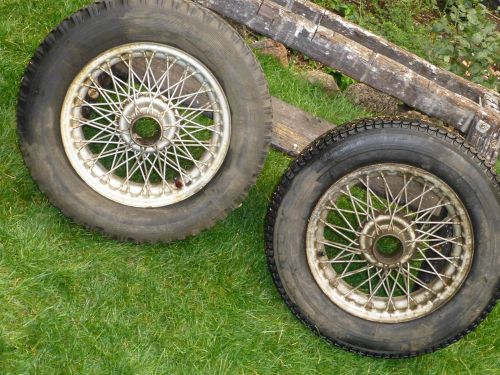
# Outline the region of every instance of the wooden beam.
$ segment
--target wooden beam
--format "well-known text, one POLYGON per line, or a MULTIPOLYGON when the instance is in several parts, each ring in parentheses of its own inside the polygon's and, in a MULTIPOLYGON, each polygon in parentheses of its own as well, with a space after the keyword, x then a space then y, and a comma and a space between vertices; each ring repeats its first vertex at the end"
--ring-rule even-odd
POLYGON ((290 155, 295 156, 299 154, 304 148, 321 135, 335 127, 335 124, 326 121, 315 117, 310 114, 280 100, 273 97, 272 100, 274 123, 272 134, 272 145, 276 148, 290 155))
MULTIPOLYGON (((257 32, 283 43, 289 47, 296 50, 357 80, 395 97, 429 115, 439 118, 465 133, 477 127, 480 122, 488 124, 481 134, 480 150, 485 157, 495 161, 498 154, 500 131, 500 115, 495 109, 484 106, 468 97, 484 90, 495 97, 499 95, 470 83, 469 94, 460 94, 447 88, 455 84, 450 80, 456 80, 458 86, 469 86, 469 82, 456 78, 452 73, 444 73, 427 63, 422 76, 411 63, 395 55, 394 59, 372 49, 379 48, 383 41, 380 37, 376 44, 370 35, 356 38, 361 41, 365 37, 374 42, 368 47, 329 27, 339 27, 326 22, 332 18, 326 13, 321 14, 306 1, 274 0, 197 0, 201 3, 216 12, 245 25, 257 32), (435 76, 429 75, 431 70, 437 72, 435 76), (444 82, 445 88, 439 84, 440 80, 444 82), (450 78, 446 84, 445 76, 450 78)), ((388 44, 387 49, 393 49, 388 44)))
POLYGON ((300 15, 313 22, 342 35, 355 42, 377 53, 387 57, 403 65, 424 77, 455 93, 464 96, 478 104, 483 97, 493 95, 500 101, 500 94, 492 91, 482 86, 469 81, 463 78, 431 64, 427 61, 412 53, 372 33, 353 23, 346 20, 340 16, 325 9, 307 0, 269 0, 279 5, 292 12, 300 15))

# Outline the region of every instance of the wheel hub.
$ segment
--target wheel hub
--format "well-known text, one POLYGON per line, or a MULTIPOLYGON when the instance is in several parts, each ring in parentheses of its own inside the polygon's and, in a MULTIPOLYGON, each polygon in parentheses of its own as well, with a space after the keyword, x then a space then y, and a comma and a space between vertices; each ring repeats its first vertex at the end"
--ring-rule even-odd
POLYGON ((359 241, 361 249, 366 260, 377 267, 388 268, 395 268, 410 260, 414 254, 415 250, 415 245, 414 241, 416 237, 415 233, 412 228, 411 224, 402 218, 395 215, 379 215, 374 219, 365 224, 361 233, 359 241))
POLYGON ((143 96, 126 104, 123 109, 118 122, 123 140, 135 151, 150 153, 154 153, 167 147, 175 137, 178 129, 177 122, 177 111, 170 109, 169 105, 159 98, 151 98, 147 96, 143 96), (140 127, 144 124, 145 120, 149 120, 150 125, 154 128, 152 132, 145 131, 140 127))

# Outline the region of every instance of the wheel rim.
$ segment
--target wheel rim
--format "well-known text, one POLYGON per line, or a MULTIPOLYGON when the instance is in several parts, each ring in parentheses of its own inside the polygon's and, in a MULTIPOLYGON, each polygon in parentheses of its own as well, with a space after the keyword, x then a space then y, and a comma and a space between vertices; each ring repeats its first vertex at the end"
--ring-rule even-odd
POLYGON ((439 178, 423 170, 400 164, 378 164, 356 170, 333 184, 321 198, 312 212, 307 229, 306 255, 310 269, 318 285, 333 303, 349 313, 367 320, 385 323, 395 323, 417 319, 434 311, 451 299, 460 288, 469 273, 473 259, 472 226, 464 205, 452 189, 439 178))
POLYGON ((61 131, 65 151, 74 169, 87 185, 106 198, 127 206, 140 207, 160 207, 178 203, 199 192, 213 179, 222 165, 229 149, 231 130, 230 112, 228 102, 220 85, 208 68, 189 54, 169 46, 153 43, 135 43, 121 46, 107 51, 88 63, 74 80, 66 94, 61 117, 61 131))

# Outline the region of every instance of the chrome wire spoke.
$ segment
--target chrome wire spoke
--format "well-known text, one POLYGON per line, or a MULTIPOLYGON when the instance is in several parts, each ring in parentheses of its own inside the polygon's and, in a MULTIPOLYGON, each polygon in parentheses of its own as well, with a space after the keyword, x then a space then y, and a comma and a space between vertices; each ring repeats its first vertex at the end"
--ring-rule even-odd
POLYGON ((373 300, 384 283, 386 278, 388 277, 386 273, 384 271, 386 270, 380 269, 378 270, 376 270, 380 273, 384 273, 384 277, 380 277, 380 275, 378 275, 379 279, 378 283, 375 285, 372 292, 369 296, 368 300, 364 303, 363 307, 365 307, 365 309, 372 300, 373 302, 373 300))
POLYGON ((358 254, 361 254, 362 252, 359 248, 355 248, 345 245, 341 243, 337 243, 332 241, 330 241, 323 239, 318 239, 317 242, 323 245, 324 245, 343 251, 347 251, 358 254))
POLYGON ((334 231, 335 233, 339 235, 348 242, 349 242, 348 245, 360 246, 359 245, 356 241, 353 240, 345 234, 340 230, 337 228, 344 229, 341 227, 339 227, 329 223, 323 220, 321 220, 322 223, 330 229, 334 231))
POLYGON ((371 276, 370 272, 372 268, 367 268, 366 271, 368 276, 367 279, 358 284, 357 286, 351 289, 345 294, 343 296, 344 298, 351 294, 352 293, 359 290, 361 287, 368 283, 369 284, 369 288, 370 294, 371 295, 373 291, 371 284, 371 280, 375 277, 379 275, 378 274, 377 272, 372 275, 371 276))
POLYGON ((191 99, 191 103, 192 102, 201 95, 204 94, 210 93, 213 91, 203 86, 197 91, 197 92, 193 93, 191 93, 175 97, 170 98, 171 101, 176 101, 177 105, 178 105, 185 102, 190 99, 191 99))
POLYGON ((180 79, 174 85, 163 90, 157 95, 160 96, 167 94, 167 97, 171 100, 170 98, 174 95, 181 95, 177 93, 182 91, 186 82, 186 81, 195 76, 196 72, 189 72, 185 69, 180 79))
POLYGON ((373 208, 373 203, 371 197, 373 196, 383 207, 384 205, 386 209, 390 208, 388 206, 388 201, 385 201, 381 198, 374 192, 370 186, 370 178, 368 175, 366 178, 366 182, 361 179, 358 180, 366 187, 367 196, 370 196, 369 202, 370 206, 370 208, 373 208))
MULTIPOLYGON (((98 67, 102 72, 111 78, 114 92, 118 97, 123 97, 129 101, 130 97, 128 90, 129 84, 125 82, 113 72, 113 69, 110 62, 107 60, 105 67, 98 67)), ((109 90, 103 87, 101 87, 105 90, 109 90)))
POLYGON ((107 131, 105 130, 107 129, 102 129, 95 135, 90 139, 88 140, 83 140, 75 141, 75 143, 81 145, 79 149, 80 152, 84 147, 86 147, 90 144, 105 144, 109 142, 115 144, 123 144, 123 142, 117 138, 115 133, 111 133, 107 131))
POLYGON ((122 93, 115 91, 110 90, 103 87, 92 79, 92 84, 83 84, 89 90, 96 90, 91 92, 95 93, 93 95, 101 94, 109 96, 110 95, 117 95, 117 101, 109 97, 106 102, 102 103, 90 103, 90 105, 94 107, 113 106, 119 107, 123 104, 121 100, 125 100, 130 99, 126 93, 122 93))
POLYGON ((80 102, 84 104, 86 108, 87 107, 98 114, 102 116, 101 117, 106 119, 111 122, 114 122, 114 118, 110 116, 116 117, 116 112, 110 109, 105 108, 107 107, 111 104, 107 103, 100 104, 98 103, 92 103, 83 98, 78 98, 80 102))
POLYGON ((320 261, 320 263, 326 263, 330 264, 339 263, 366 263, 366 261, 362 260, 326 260, 324 261, 320 261))
POLYGON ((220 134, 220 132, 219 132, 215 129, 216 125, 204 125, 185 118, 182 118, 182 123, 181 121, 178 123, 169 127, 179 127, 181 126, 183 130, 188 131, 190 130, 188 129, 201 130, 206 130, 216 134, 220 134))
MULTIPOLYGON (((339 276, 338 275, 337 279, 342 279, 355 275, 359 274, 369 269, 371 269, 374 267, 370 265, 368 266, 366 266, 360 269, 357 269, 349 272, 343 273, 339 276)), ((347 268, 348 267, 344 268, 347 269, 347 268)), ((351 264, 350 262, 349 264, 351 264)))
POLYGON ((428 261, 426 262, 432 261, 447 260, 451 260, 455 259, 456 260, 461 258, 460 256, 446 257, 447 256, 435 257, 430 257, 426 256, 423 258, 413 258, 413 260, 418 262, 423 261, 428 261))
MULTIPOLYGON (((388 204, 390 208, 393 204, 395 209, 399 206, 404 192, 404 194, 407 198, 407 188, 413 179, 413 175, 409 178, 408 179, 406 175, 403 176, 404 184, 400 191, 394 199, 388 204)), ((391 213, 391 221, 389 224, 390 227, 392 227, 392 223, 395 217, 396 212, 395 211, 391 213)))
POLYGON ((211 181, 220 168, 228 152, 231 135, 231 122, 229 106, 221 86, 211 72, 200 62, 188 54, 175 48, 154 43, 133 43, 114 48, 97 57, 86 66, 71 85, 65 100, 61 117, 61 132, 66 153, 75 170, 89 186, 102 195, 121 204, 138 207, 161 207, 179 202, 198 192, 211 181))
MULTIPOLYGON (((343 221, 349 228, 352 233, 358 234, 354 227, 347 218, 344 214, 344 212, 353 214, 353 213, 357 216, 357 212, 356 211, 344 210, 338 208, 336 204, 336 203, 331 200, 330 201, 331 206, 327 206, 328 211, 329 210, 333 210, 337 213, 339 214, 343 221)), ((360 226, 361 222, 358 217, 357 218, 360 226)))
MULTIPOLYGON (((391 290, 389 294, 388 292, 389 298, 388 296, 390 304, 392 304, 393 309, 396 309, 396 307, 393 300, 394 294, 398 285, 396 281, 395 283, 394 280, 397 280, 400 274, 401 270, 401 268, 397 268, 397 273, 395 278, 391 278, 393 281, 392 289, 391 290)), ((391 277, 392 270, 389 270, 388 276, 391 277)), ((388 303, 386 310, 387 312, 389 308, 389 304, 388 303)))
POLYGON ((335 304, 354 315, 377 322, 399 322, 412 320, 428 314, 438 308, 453 296, 461 286, 471 267, 473 255, 472 226, 464 205, 452 189, 437 177, 423 170, 399 164, 380 164, 358 169, 350 173, 332 185, 318 202, 309 220, 306 251, 308 263, 315 280, 323 291, 335 304))
POLYGON ((155 90, 156 90, 153 99, 156 99, 161 96, 162 89, 166 83, 166 87, 170 87, 170 75, 172 67, 176 64, 177 60, 175 58, 172 62, 171 59, 167 57, 166 60, 167 66, 166 68, 159 78, 155 81, 155 86, 150 89, 155 90))
POLYGON ((347 194, 343 191, 340 192, 347 195, 351 201, 352 206, 354 211, 358 213, 357 214, 358 219, 359 219, 359 215, 360 213, 368 217, 370 216, 369 210, 367 208, 366 203, 359 198, 355 197, 352 193, 349 187, 348 185, 346 188, 347 194), (362 211, 357 211, 360 210, 362 211))

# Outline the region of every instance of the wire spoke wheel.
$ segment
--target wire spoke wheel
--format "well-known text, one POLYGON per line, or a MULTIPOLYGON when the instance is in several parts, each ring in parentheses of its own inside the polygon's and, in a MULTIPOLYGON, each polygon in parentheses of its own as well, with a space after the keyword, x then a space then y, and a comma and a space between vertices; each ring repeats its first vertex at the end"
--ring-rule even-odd
POLYGON ((437 177, 423 170, 400 164, 380 164, 360 169, 347 175, 332 186, 320 200, 312 214, 307 233, 307 256, 309 265, 316 280, 322 289, 335 304, 354 315, 377 322, 400 322, 418 318, 432 312, 452 298, 467 276, 473 260, 472 227, 464 206, 452 189, 437 177))
POLYGON ((498 251, 500 244, 500 187, 493 171, 456 135, 417 120, 376 118, 363 120, 334 129, 314 141, 292 164, 275 191, 268 213, 266 227, 266 252, 271 273, 278 290, 293 313, 317 333, 331 342, 355 352, 379 357, 396 358, 415 356, 437 350, 457 341, 477 326, 493 308, 500 295, 500 257, 498 251))
POLYGON ((29 65, 22 82, 17 113, 21 148, 28 168, 41 189, 61 212, 78 223, 117 239, 151 243, 181 240, 211 227, 240 205, 262 169, 269 146, 272 117, 271 99, 263 72, 251 50, 238 33, 222 19, 194 1, 128 1, 94 2, 63 21, 40 45, 29 65))
POLYGON ((64 104, 61 121, 61 129, 66 153, 76 171, 85 182, 100 194, 121 204, 138 207, 159 207, 179 202, 198 192, 213 178, 222 164, 229 148, 231 128, 229 106, 219 83, 204 65, 183 51, 163 45, 151 43, 136 43, 121 46, 108 51, 90 62, 77 77, 68 90, 64 104))

